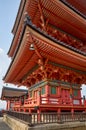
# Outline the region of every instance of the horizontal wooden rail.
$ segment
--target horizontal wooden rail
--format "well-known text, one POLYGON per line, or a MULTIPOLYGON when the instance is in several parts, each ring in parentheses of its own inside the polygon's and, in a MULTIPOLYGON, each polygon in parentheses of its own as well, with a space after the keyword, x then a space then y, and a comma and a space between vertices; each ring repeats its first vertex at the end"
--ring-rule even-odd
POLYGON ((42 124, 51 123, 60 123, 69 122, 82 121, 86 121, 86 113, 78 112, 72 113, 74 114, 66 112, 60 113, 39 113, 41 114, 34 113, 30 113, 32 114, 21 112, 7 111, 6 113, 11 116, 14 117, 15 117, 26 122, 30 125, 42 124))
POLYGON ((22 112, 9 111, 6 111, 6 115, 7 114, 13 117, 17 118, 26 122, 30 125, 31 123, 32 118, 31 117, 32 115, 28 113, 22 112))
POLYGON ((30 98, 25 100, 23 104, 20 102, 15 102, 13 108, 15 108, 19 106, 17 105, 22 105, 22 107, 26 106, 25 107, 27 106, 30 107, 34 106, 32 107, 39 105, 46 105, 44 104, 49 105, 53 105, 53 104, 58 106, 59 105, 64 106, 68 105, 66 106, 70 105, 69 106, 71 105, 76 106, 77 105, 81 107, 84 107, 84 104, 86 104, 85 100, 83 104, 81 101, 82 98, 71 98, 73 99, 69 98, 64 98, 53 96, 40 96, 40 98, 36 99, 38 98, 30 98))

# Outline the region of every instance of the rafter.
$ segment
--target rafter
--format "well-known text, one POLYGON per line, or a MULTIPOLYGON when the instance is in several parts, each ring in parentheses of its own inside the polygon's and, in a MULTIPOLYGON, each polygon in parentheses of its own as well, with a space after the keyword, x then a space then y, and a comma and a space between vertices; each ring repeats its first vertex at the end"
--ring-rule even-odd
POLYGON ((41 25, 44 31, 46 31, 45 22, 42 10, 41 6, 40 2, 41 4, 41 0, 38 0, 38 7, 40 14, 41 25))
POLYGON ((42 58, 42 57, 38 49, 36 43, 37 45, 37 42, 34 38, 32 33, 30 31, 31 40, 32 38, 32 43, 30 44, 33 44, 34 50, 37 55, 41 60, 42 58))
POLYGON ((49 22, 49 18, 45 19, 43 13, 42 7, 41 4, 41 0, 38 0, 38 7, 40 14, 40 22, 41 20, 40 24, 42 28, 43 31, 47 32, 47 26, 49 22))
POLYGON ((77 74, 79 73, 72 71, 74 70, 69 70, 62 68, 51 65, 45 62, 48 62, 47 61, 46 59, 44 63, 42 63, 44 62, 39 60, 40 62, 39 68, 31 74, 25 79, 24 84, 29 87, 41 81, 46 79, 51 80, 58 80, 63 82, 67 82, 71 84, 79 84, 79 85, 83 83, 83 81, 85 81, 86 79, 84 75, 82 74, 77 74), (45 68, 41 69, 40 66, 41 64, 41 66, 45 63, 47 64, 46 65, 45 68))
POLYGON ((84 43, 77 39, 76 39, 72 36, 68 34, 57 28, 52 25, 48 24, 47 27, 47 33, 57 39, 60 40, 60 41, 70 45, 71 46, 76 47, 74 48, 81 49, 83 47, 84 43))

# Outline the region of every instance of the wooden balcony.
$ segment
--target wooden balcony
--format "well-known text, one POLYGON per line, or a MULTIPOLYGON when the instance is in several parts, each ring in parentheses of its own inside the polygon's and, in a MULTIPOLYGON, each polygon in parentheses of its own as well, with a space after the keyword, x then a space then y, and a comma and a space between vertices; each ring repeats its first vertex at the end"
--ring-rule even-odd
POLYGON ((86 102, 85 100, 84 105, 81 100, 83 99, 81 98, 63 98, 54 96, 50 96, 44 95, 46 96, 40 96, 37 98, 31 98, 25 99, 23 105, 21 101, 19 101, 15 102, 14 107, 13 105, 14 110, 16 108, 27 108, 25 109, 30 108, 35 108, 37 106, 42 107, 46 107, 44 106, 49 107, 55 108, 53 107, 57 108, 56 107, 58 108, 59 106, 64 108, 64 109, 68 107, 71 107, 69 108, 73 107, 77 107, 80 108, 78 107, 84 108, 82 107, 86 106, 86 102))
POLYGON ((21 105, 21 101, 17 101, 13 104, 16 105, 21 105))

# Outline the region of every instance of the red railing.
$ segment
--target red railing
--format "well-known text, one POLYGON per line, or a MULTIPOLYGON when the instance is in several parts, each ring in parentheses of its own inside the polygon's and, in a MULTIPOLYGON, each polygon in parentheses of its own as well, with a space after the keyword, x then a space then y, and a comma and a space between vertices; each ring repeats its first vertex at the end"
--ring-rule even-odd
POLYGON ((21 101, 15 101, 14 104, 14 106, 21 106, 21 101))
MULTIPOLYGON (((80 102, 82 100, 79 98, 75 99, 77 98, 64 98, 52 96, 40 96, 37 98, 33 98, 25 99, 24 104, 22 104, 21 103, 20 100, 18 103, 18 101, 14 103, 14 107, 18 107, 19 106, 20 108, 21 105, 24 107, 25 106, 29 106, 27 107, 34 106, 32 107, 40 105, 46 105, 44 104, 49 105, 58 105, 56 106, 60 105, 62 106, 66 106, 70 105, 68 106, 74 105, 72 106, 76 105, 80 106, 84 106, 85 105, 80 102)), ((85 103, 86 105, 86 102, 85 103)))

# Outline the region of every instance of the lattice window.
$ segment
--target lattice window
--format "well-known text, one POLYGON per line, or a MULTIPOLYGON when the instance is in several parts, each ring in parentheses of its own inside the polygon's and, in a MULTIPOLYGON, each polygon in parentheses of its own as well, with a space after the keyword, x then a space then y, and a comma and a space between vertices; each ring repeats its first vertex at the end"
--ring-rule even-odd
POLYGON ((45 87, 44 85, 41 89, 41 93, 42 95, 45 94, 45 87))
POLYGON ((74 90, 74 96, 78 96, 78 90, 74 90))
POLYGON ((51 87, 51 94, 56 94, 56 87, 51 87))

